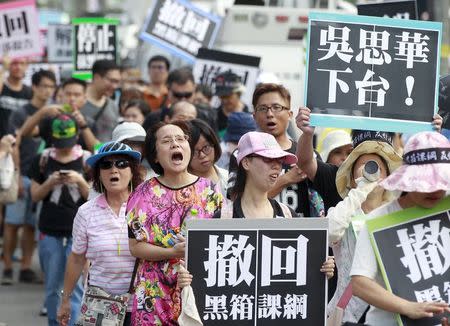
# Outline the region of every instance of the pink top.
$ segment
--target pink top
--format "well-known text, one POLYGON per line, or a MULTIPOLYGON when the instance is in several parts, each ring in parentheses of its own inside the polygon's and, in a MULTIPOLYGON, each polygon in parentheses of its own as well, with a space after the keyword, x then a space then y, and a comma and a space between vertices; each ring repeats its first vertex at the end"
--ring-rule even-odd
POLYGON ((72 251, 76 254, 85 254, 86 258, 92 263, 89 272, 89 284, 100 287, 109 293, 114 294, 123 294, 128 292, 135 262, 135 258, 131 254, 129 250, 128 239, 128 231, 126 217, 125 213, 126 209, 126 201, 122 206, 118 216, 112 211, 108 204, 103 194, 81 205, 75 217, 72 234, 73 238, 72 251))

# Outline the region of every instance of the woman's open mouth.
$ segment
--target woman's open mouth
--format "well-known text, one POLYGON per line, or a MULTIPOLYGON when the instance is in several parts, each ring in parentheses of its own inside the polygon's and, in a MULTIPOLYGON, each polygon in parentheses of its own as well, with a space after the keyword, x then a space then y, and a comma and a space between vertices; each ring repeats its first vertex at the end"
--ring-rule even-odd
POLYGON ((184 156, 183 158, 183 153, 179 152, 176 152, 171 155, 171 161, 176 164, 180 164, 183 160, 184 156))

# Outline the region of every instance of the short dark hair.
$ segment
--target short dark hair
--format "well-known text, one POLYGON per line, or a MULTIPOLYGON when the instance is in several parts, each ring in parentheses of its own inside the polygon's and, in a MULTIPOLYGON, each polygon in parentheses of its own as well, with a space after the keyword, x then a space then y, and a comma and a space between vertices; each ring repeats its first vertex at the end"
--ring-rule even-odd
POLYGON ((190 128, 190 143, 192 154, 194 151, 195 146, 202 135, 206 140, 209 143, 213 146, 215 155, 214 156, 214 163, 220 159, 222 152, 218 137, 212 128, 205 122, 199 119, 194 119, 189 122, 190 128))
POLYGON ((141 112, 144 117, 146 117, 150 112, 150 108, 147 103, 143 100, 139 100, 131 100, 125 107, 124 112, 124 114, 126 110, 131 107, 137 107, 141 112))
POLYGON ((62 88, 64 89, 66 86, 75 84, 79 85, 84 89, 82 90, 86 90, 87 86, 87 83, 83 80, 76 78, 70 77, 72 78, 70 78, 66 80, 62 83, 62 88))
POLYGON ((167 84, 169 88, 174 83, 182 85, 190 81, 195 84, 195 81, 191 68, 187 67, 181 67, 183 68, 176 69, 171 72, 168 76, 167 84))
POLYGON ((165 56, 159 55, 155 55, 150 58, 147 64, 147 67, 150 68, 151 64, 154 62, 164 62, 168 71, 170 70, 170 62, 165 56))
POLYGON ((198 84, 196 87, 196 92, 200 92, 201 93, 207 98, 210 100, 212 99, 213 95, 213 93, 211 87, 207 85, 203 84, 198 84))
POLYGON ((142 100, 144 99, 144 94, 138 89, 133 87, 126 89, 122 90, 120 97, 119 104, 119 109, 121 114, 131 101, 142 100))
POLYGON ((56 79, 55 74, 52 72, 53 71, 40 69, 40 70, 36 72, 33 74, 31 79, 32 85, 37 86, 39 85, 43 78, 45 78, 49 79, 55 83, 56 85, 56 79))
POLYGON ((253 94, 252 103, 254 109, 260 97, 266 93, 275 92, 279 93, 282 98, 287 102, 289 107, 290 107, 291 101, 291 96, 289 91, 283 86, 278 84, 272 83, 260 83, 255 89, 253 94))
POLYGON ((104 60, 99 60, 95 61, 92 67, 92 75, 98 74, 99 75, 103 77, 104 76, 110 71, 112 70, 116 70, 120 71, 120 67, 112 60, 106 60, 102 59, 104 60))
MULTIPOLYGON (((137 187, 143 180, 141 174, 139 170, 139 166, 140 162, 136 161, 138 160, 131 159, 131 157, 127 155, 123 155, 118 154, 119 157, 129 160, 130 164, 131 173, 132 173, 131 185, 133 189, 137 187)), ((101 188, 105 188, 101 185, 100 174, 100 169, 99 164, 100 160, 95 165, 93 168, 93 188, 96 192, 100 193, 104 190, 101 188)))
POLYGON ((163 175, 164 171, 163 167, 155 161, 157 155, 156 144, 157 139, 156 134, 159 129, 167 125, 173 125, 177 126, 182 129, 185 135, 190 136, 189 126, 185 122, 181 121, 173 121, 175 122, 167 123, 163 122, 159 122, 154 125, 148 130, 145 141, 144 150, 144 155, 154 172, 159 175, 163 175))

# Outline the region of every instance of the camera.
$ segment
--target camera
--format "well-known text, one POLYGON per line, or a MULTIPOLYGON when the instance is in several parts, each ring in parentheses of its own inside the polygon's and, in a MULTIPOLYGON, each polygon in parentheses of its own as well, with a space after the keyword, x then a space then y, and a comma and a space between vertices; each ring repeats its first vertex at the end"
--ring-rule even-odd
POLYGON ((377 162, 373 160, 370 160, 365 163, 363 170, 363 174, 364 178, 371 182, 377 181, 380 177, 380 170, 379 166, 377 162))

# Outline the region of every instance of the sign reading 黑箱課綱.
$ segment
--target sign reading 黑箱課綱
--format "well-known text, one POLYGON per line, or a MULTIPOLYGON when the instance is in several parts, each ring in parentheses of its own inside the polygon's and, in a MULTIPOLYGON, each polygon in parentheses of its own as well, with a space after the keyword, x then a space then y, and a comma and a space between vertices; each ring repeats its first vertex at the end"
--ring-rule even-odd
MULTIPOLYGON (((389 291, 402 298, 411 301, 420 302, 439 301, 450 302, 450 197, 447 197, 432 209, 417 208, 417 207, 406 209, 384 216, 366 221, 370 237, 386 287, 389 291)), ((402 315, 397 315, 398 326, 432 326, 441 325, 440 320, 444 315, 436 315, 432 318, 410 319, 402 315)), ((450 314, 446 314, 450 319, 450 314)))
POLYGON ((49 46, 47 48, 47 52, 48 62, 72 62, 73 38, 72 25, 56 24, 49 24, 47 31, 47 37, 49 46))
POLYGON ((139 38, 145 41, 160 46, 192 63, 201 47, 211 48, 212 47, 220 27, 221 19, 220 17, 210 14, 202 10, 190 2, 183 0, 155 0, 153 6, 149 11, 148 15, 139 38))
POLYGON ((191 220, 187 221, 187 268, 193 276, 192 286, 199 315, 204 325, 222 326, 227 325, 256 326, 273 325, 307 325, 324 326, 326 321, 327 289, 326 275, 319 271, 327 256, 328 238, 328 223, 327 219, 311 218, 303 218, 287 219, 276 218, 272 219, 231 219, 191 220))
POLYGON ((305 86, 306 104, 312 111, 311 124, 316 126, 339 127, 367 130, 402 132, 412 133, 432 129, 433 114, 438 110, 438 92, 440 47, 442 31, 442 23, 399 19, 318 13, 311 13, 309 17, 309 48, 307 62, 307 73, 305 86))
POLYGON ((92 79, 91 69, 95 61, 100 60, 114 60, 117 64, 119 60, 118 49, 118 43, 117 26, 120 20, 108 18, 74 18, 72 21, 74 37, 73 67, 74 71, 73 76, 82 79, 92 79))
POLYGON ((16 1, 0 3, 0 58, 6 54, 12 58, 41 56, 43 51, 39 27, 39 23, 35 0, 24 0, 22 1, 16 1))
POLYGON ((392 18, 403 19, 407 19, 416 20, 418 15, 417 14, 417 7, 416 0, 403 0, 399 1, 398 0, 394 1, 387 1, 375 3, 371 3, 357 4, 358 11, 358 15, 372 16, 392 18))
POLYGON ((193 71, 196 83, 204 85, 210 86, 214 94, 215 84, 215 77, 220 73, 228 71, 234 73, 240 77, 242 82, 246 89, 244 93, 241 96, 241 100, 248 105, 251 105, 253 93, 259 73, 260 57, 244 55, 240 54, 208 49, 204 48, 200 48, 198 52, 197 57, 194 64, 193 71))

